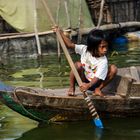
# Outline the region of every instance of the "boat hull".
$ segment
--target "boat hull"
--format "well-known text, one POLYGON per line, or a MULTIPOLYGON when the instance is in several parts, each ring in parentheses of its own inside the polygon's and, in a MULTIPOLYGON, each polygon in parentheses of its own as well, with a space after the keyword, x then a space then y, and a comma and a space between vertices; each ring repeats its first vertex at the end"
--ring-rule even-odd
MULTIPOLYGON (((76 96, 67 96, 67 89, 55 89, 53 90, 49 89, 45 89, 26 87, 12 87, 4 84, 0 81, 0 100, 6 105, 10 108, 24 116, 39 122, 43 122, 66 121, 75 121, 88 120, 92 118, 85 100, 81 92, 76 88, 76 96)), ((98 113, 101 118, 106 117, 121 117, 136 116, 140 116, 140 95, 139 91, 140 87, 139 77, 140 71, 140 67, 134 67, 130 68, 125 68, 119 69, 118 74, 103 90, 105 97, 94 96, 92 92, 88 92, 89 96, 93 102, 96 109, 98 113), (125 74, 129 75, 131 76, 125 76, 125 74)))
MULTIPOLYGON (((65 97, 53 96, 48 96, 46 91, 46 95, 45 96, 43 89, 41 92, 41 90, 37 93, 41 93, 40 95, 36 94, 32 94, 20 92, 19 91, 16 95, 13 91, 5 92, 6 91, 0 92, 0 100, 10 108, 24 116, 37 121, 39 122, 43 122, 66 121, 75 121, 88 120, 92 119, 85 101, 83 97, 82 96, 76 97, 71 97, 63 96, 65 97)), ((94 96, 96 97, 91 97, 97 111, 101 117, 121 117, 136 116, 140 116, 140 98, 130 98, 126 99, 118 96, 109 96, 104 98, 94 96)), ((52 92, 56 92, 55 90, 52 92)))

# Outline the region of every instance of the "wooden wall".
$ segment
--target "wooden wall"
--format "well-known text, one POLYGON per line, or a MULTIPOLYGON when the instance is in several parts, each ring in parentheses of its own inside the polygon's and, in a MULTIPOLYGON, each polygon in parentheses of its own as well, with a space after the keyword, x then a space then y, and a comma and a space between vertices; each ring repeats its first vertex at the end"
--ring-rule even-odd
MULTIPOLYGON (((102 24, 105 24, 110 22, 115 23, 123 22, 134 21, 140 21, 140 0, 105 0, 104 13, 103 17, 103 21, 102 24), (109 20, 108 19, 109 16, 111 16, 111 21, 109 20)), ((99 15, 100 5, 101 0, 86 0, 88 6, 92 17, 93 22, 94 22, 96 26, 97 24, 99 15)))

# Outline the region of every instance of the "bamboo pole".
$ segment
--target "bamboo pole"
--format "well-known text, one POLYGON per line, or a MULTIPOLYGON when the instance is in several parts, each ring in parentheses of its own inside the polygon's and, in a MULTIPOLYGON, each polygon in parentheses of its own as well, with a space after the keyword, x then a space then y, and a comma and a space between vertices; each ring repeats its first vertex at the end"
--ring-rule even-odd
POLYGON ((41 47, 38 34, 37 25, 37 18, 36 5, 36 0, 32 0, 34 1, 34 27, 35 35, 37 46, 38 54, 41 55, 42 54, 41 51, 41 47))
POLYGON ((64 2, 66 14, 67 18, 67 23, 69 29, 71 26, 70 18, 68 8, 67 0, 64 1, 64 2))
MULTIPOLYGON (((59 26, 59 17, 60 5, 60 3, 61 5, 60 0, 58 0, 58 4, 56 16, 56 22, 59 26)), ((57 40, 57 45, 58 59, 60 63, 61 57, 61 55, 60 44, 58 40, 58 37, 57 40)))
POLYGON ((97 29, 100 28, 101 23, 103 18, 103 9, 105 1, 103 0, 101 0, 100 8, 100 12, 98 20, 97 29))
POLYGON ((0 37, 9 36, 17 35, 22 34, 27 34, 27 32, 25 33, 26 32, 20 33, 21 32, 17 32, 15 33, 6 33, 0 34, 0 37))
POLYGON ((77 32, 78 35, 77 40, 77 44, 79 44, 80 43, 82 38, 81 31, 81 26, 82 22, 81 24, 82 20, 82 0, 80 0, 79 14, 78 25, 78 34, 77 32))
MULTIPOLYGON (((34 37, 35 35, 35 33, 19 33, 15 35, 12 35, 2 36, 1 35, 0 40, 10 39, 21 38, 25 38, 28 37, 26 38, 30 37, 34 37)), ((53 33, 52 29, 51 31, 39 32, 38 31, 38 35, 43 35, 52 34, 53 33)))
MULTIPOLYGON (((107 24, 100 26, 100 29, 104 30, 108 30, 117 29, 123 28, 136 27, 140 27, 140 22, 135 21, 132 21, 128 22, 121 22, 118 24, 107 24)), ((12 39, 19 38, 31 37, 35 36, 35 33, 17 33, 16 35, 0 36, 0 40, 12 39)), ((97 27, 93 27, 89 28, 85 28, 81 29, 81 33, 82 35, 85 34, 89 33, 90 30, 95 28, 97 27)), ((38 32, 38 35, 47 35, 52 34, 54 33, 51 29, 50 31, 38 32)), ((77 34, 77 33, 76 31, 72 31, 71 35, 74 36, 78 35, 77 34)))
MULTIPOLYGON (((131 21, 129 22, 121 22, 117 24, 114 24, 110 23, 112 24, 107 24, 100 26, 100 29, 103 30, 107 30, 118 29, 123 28, 136 27, 140 27, 140 22, 135 21, 131 21)), ((83 29, 81 31, 82 34, 86 34, 90 32, 89 31, 92 29, 95 29, 97 27, 93 27, 89 28, 83 29)))

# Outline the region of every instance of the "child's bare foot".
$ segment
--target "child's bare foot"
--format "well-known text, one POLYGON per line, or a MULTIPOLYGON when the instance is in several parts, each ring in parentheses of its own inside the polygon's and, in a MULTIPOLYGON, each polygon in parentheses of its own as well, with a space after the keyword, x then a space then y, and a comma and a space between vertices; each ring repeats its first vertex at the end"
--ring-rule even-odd
POLYGON ((94 91, 94 95, 97 96, 105 97, 104 96, 104 95, 99 88, 96 88, 94 91))
POLYGON ((67 93, 68 96, 75 96, 75 88, 69 88, 68 92, 67 93))

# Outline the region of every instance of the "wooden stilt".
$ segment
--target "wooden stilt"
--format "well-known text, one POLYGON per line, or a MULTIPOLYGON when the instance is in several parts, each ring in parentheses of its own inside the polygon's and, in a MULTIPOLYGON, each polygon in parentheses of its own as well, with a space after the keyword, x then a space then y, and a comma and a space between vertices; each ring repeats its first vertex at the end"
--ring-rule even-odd
POLYGON ((71 26, 70 18, 68 10, 68 7, 67 0, 64 1, 66 14, 67 18, 67 23, 69 29, 71 26))
POLYGON ((38 55, 40 56, 42 54, 41 51, 41 47, 38 34, 37 25, 37 18, 36 5, 36 0, 34 0, 34 29, 36 41, 37 45, 38 55))
POLYGON ((79 14, 79 18, 78 27, 78 34, 77 32, 78 35, 77 40, 77 44, 81 43, 82 35, 81 36, 81 32, 82 18, 82 0, 80 0, 79 14))
POLYGON ((103 0, 101 2, 100 8, 100 12, 98 20, 97 29, 100 28, 101 23, 103 18, 103 9, 105 1, 103 0))

